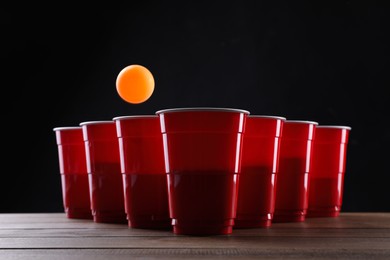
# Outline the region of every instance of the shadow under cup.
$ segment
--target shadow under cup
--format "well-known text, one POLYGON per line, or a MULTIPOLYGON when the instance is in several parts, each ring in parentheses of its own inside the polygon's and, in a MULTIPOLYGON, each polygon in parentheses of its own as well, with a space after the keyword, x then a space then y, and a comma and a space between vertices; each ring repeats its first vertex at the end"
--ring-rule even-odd
POLYGON ((173 231, 176 234, 201 235, 230 234, 236 217, 237 195, 238 185, 237 181, 240 170, 241 146, 246 117, 250 113, 244 110, 224 108, 179 108, 162 110, 156 112, 160 119, 161 129, 163 140, 166 172, 168 176, 168 192, 170 215, 172 219, 173 231))

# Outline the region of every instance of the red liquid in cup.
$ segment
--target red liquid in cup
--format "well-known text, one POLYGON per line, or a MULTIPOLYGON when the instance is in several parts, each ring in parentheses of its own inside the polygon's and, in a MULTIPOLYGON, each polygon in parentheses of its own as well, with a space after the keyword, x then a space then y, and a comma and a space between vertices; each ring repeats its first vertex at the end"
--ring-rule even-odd
POLYGON ((192 171, 180 171, 172 169, 168 174, 168 185, 170 212, 170 217, 172 218, 173 232, 177 234, 205 235, 222 234, 230 234, 234 225, 234 221, 236 214, 238 182, 237 180, 238 172, 234 172, 234 163, 237 157, 236 143, 243 137, 239 134, 221 133, 191 133, 191 135, 176 133, 168 136, 171 143, 176 143, 176 146, 171 146, 171 153, 176 155, 170 158, 171 165, 180 166, 177 168, 186 168, 195 169, 192 171), (215 165, 215 168, 224 168, 231 169, 231 171, 212 170, 208 171, 200 168, 206 168, 209 163, 215 165), (181 151, 189 149, 187 153, 181 151))
POLYGON ((343 180, 342 182, 343 175, 338 173, 338 178, 312 178, 310 181, 310 193, 309 200, 310 210, 307 217, 335 217, 339 216, 342 204, 343 184, 342 186, 343 180))
POLYGON ((120 170, 120 163, 100 163, 95 165, 95 169, 99 169, 96 171, 105 173, 89 173, 89 180, 91 196, 91 206, 95 222, 120 223, 127 223, 124 207, 123 189, 122 178, 120 170))
POLYGON ((243 167, 239 176, 239 192, 237 206, 237 215, 234 228, 265 227, 271 226, 274 211, 276 174, 273 174, 271 169, 267 167, 243 167))
POLYGON ((170 211, 174 228, 174 233, 179 234, 190 231, 193 235, 224 234, 228 234, 232 232, 236 210, 237 180, 237 174, 229 172, 220 172, 212 171, 210 172, 183 172, 168 174, 168 185, 170 197, 170 211))
POLYGON ((92 219, 91 211, 90 206, 90 201, 88 185, 88 174, 72 174, 68 173, 66 174, 61 174, 62 189, 64 208, 68 218, 85 219, 92 219))
POLYGON ((277 189, 283 192, 277 192, 276 209, 277 207, 277 215, 274 221, 277 222, 297 222, 304 221, 307 213, 308 203, 308 191, 309 179, 308 172, 305 172, 306 160, 298 158, 282 158, 279 162, 280 169, 290 169, 293 173, 286 173, 284 170, 278 173, 277 189))
POLYGON ((159 228, 164 229, 171 228, 171 220, 169 216, 168 196, 167 189, 167 177, 165 173, 163 174, 160 173, 156 174, 123 174, 123 178, 126 201, 125 205, 129 223, 130 226, 134 228, 159 228))

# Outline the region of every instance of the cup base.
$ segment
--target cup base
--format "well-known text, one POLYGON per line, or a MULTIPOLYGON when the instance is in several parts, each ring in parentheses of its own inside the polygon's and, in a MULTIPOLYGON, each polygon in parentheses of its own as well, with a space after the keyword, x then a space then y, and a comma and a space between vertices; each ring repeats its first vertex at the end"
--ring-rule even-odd
POLYGON ((232 226, 224 227, 193 227, 173 226, 173 233, 177 235, 194 235, 198 236, 217 235, 227 235, 231 234, 233 229, 232 226))
POLYGON ((272 224, 272 220, 270 219, 265 220, 253 219, 242 219, 240 220, 236 219, 235 221, 234 228, 240 229, 249 228, 263 228, 270 227, 272 224))
POLYGON ((321 208, 317 208, 309 209, 306 217, 310 218, 321 217, 338 217, 340 213, 340 207, 336 206, 335 207, 321 208))
POLYGON ((78 209, 76 210, 72 209, 68 209, 65 211, 67 218, 74 219, 93 219, 92 213, 91 210, 83 210, 78 209))
POLYGON ((301 222, 305 221, 307 210, 295 210, 291 211, 287 210, 282 210, 278 211, 276 209, 275 211, 272 222, 275 223, 294 222, 301 222))
POLYGON ((275 216, 273 220, 273 223, 277 223, 294 222, 301 222, 305 221, 305 216, 275 216))
POLYGON ((176 219, 172 219, 173 233, 177 235, 195 235, 199 236, 216 235, 228 235, 232 233, 233 229, 234 221, 233 219, 224 221, 210 221, 211 223, 207 221, 195 221, 193 222, 187 221, 184 223, 176 219))
POLYGON ((128 221, 125 213, 111 212, 100 212, 96 211, 94 212, 93 213, 93 218, 94 222, 99 223, 109 223, 120 224, 124 224, 128 223, 128 221))

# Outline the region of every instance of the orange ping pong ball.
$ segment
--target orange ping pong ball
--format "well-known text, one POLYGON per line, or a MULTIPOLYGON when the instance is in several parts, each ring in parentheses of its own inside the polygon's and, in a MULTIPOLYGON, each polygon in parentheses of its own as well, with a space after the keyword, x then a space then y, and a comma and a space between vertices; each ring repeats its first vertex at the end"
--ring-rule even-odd
POLYGON ((127 102, 134 104, 138 104, 143 102, 149 99, 152 94, 154 90, 155 84, 154 78, 151 72, 146 68, 144 66, 135 64, 136 65, 130 65, 121 70, 117 77, 116 82, 116 88, 118 93, 121 98, 127 102))

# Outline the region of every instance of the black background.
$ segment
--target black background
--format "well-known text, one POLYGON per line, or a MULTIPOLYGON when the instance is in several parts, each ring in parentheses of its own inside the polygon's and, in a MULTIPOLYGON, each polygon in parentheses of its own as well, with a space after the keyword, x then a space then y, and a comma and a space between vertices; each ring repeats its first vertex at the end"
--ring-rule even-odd
POLYGON ((253 114, 279 115, 291 119, 316 121, 320 124, 346 125, 352 127, 349 140, 344 190, 343 211, 390 211, 389 166, 389 152, 390 132, 387 128, 389 116, 389 74, 388 7, 373 1, 303 1, 236 1, 180 1, 176 2, 162 1, 129 1, 127 5, 82 10, 63 8, 21 11, 1 10, 1 115, 1 145, 0 212, 63 212, 62 197, 54 127, 78 125, 82 121, 111 119, 117 115, 152 114, 159 109, 178 107, 203 106, 240 108, 248 110, 253 114), (120 70, 131 63, 145 65, 154 74, 156 85, 152 97, 144 103, 135 105, 124 102, 116 92, 115 81, 120 70))

